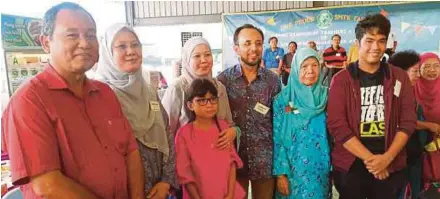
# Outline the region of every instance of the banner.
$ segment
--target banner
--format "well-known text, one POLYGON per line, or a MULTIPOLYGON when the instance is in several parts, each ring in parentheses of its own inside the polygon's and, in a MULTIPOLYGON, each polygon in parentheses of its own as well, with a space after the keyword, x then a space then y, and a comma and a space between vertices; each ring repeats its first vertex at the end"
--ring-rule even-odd
POLYGON ((13 47, 26 47, 41 46, 39 40, 39 36, 41 32, 42 24, 42 20, 33 18, 23 17, 10 15, 6 15, 2 14, 1 17, 1 31, 3 43, 3 48, 7 49, 13 47))
POLYGON ((264 33, 265 39, 264 44, 264 48, 269 48, 268 39, 273 36, 278 37, 278 46, 283 48, 288 52, 287 46, 290 41, 296 41, 299 48, 305 47, 309 41, 315 41, 319 50, 323 50, 331 46, 331 36, 338 33, 342 37, 341 44, 348 52, 350 46, 355 40, 355 25, 368 14, 381 13, 389 19, 392 25, 391 32, 394 33, 398 42, 397 47, 397 51, 408 49, 416 50, 418 53, 429 51, 440 52, 440 31, 438 27, 440 26, 440 2, 425 2, 423 3, 397 4, 386 5, 364 6, 337 8, 327 8, 296 11, 280 11, 274 12, 238 14, 223 15, 223 48, 224 66, 229 67, 239 62, 233 48, 233 36, 235 29, 244 24, 251 24, 260 28, 264 33))

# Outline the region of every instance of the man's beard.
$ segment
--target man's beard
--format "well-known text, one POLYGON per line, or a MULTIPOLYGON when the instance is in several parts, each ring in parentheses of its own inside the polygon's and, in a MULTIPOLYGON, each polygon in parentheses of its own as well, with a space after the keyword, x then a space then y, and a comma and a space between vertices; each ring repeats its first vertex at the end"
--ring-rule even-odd
POLYGON ((259 66, 261 61, 261 58, 257 60, 254 62, 250 62, 242 58, 239 59, 247 65, 253 67, 259 66))

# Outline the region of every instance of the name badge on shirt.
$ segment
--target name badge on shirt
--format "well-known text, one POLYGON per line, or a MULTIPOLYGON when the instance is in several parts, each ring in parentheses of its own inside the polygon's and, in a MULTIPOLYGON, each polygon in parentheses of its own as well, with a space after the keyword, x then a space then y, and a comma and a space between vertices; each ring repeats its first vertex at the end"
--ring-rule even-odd
POLYGON ((265 105, 258 102, 257 103, 254 108, 254 110, 260 113, 261 114, 266 115, 267 113, 270 109, 269 107, 265 106, 265 105))
POLYGON ((398 80, 396 80, 394 88, 394 95, 397 97, 399 97, 401 89, 401 82, 398 80))
POLYGON ((336 56, 341 56, 341 53, 336 53, 336 56))
POLYGON ((150 101, 150 108, 154 111, 160 111, 160 106, 158 102, 156 101, 150 101))

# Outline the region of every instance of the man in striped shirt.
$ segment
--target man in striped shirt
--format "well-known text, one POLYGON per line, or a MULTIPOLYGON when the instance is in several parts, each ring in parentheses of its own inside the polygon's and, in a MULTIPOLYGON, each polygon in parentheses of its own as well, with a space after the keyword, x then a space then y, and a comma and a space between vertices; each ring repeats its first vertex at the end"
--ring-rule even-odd
POLYGON ((341 46, 340 45, 341 40, 341 36, 337 34, 336 34, 332 36, 332 46, 324 50, 323 57, 325 65, 329 70, 331 74, 335 74, 341 70, 346 67, 346 63, 347 57, 346 50, 341 46))

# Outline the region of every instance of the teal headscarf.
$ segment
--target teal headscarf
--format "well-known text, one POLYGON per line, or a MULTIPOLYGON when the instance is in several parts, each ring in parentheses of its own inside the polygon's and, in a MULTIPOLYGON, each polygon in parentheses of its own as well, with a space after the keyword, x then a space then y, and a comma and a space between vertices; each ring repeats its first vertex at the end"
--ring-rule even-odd
POLYGON ((323 78, 324 74, 319 66, 320 72, 318 81, 313 86, 307 86, 300 82, 299 78, 301 65, 307 58, 315 58, 319 61, 319 57, 316 51, 310 48, 303 48, 296 52, 293 58, 291 67, 292 69, 289 77, 288 84, 281 92, 278 100, 282 100, 281 104, 291 107, 293 110, 286 114, 294 114, 294 116, 287 116, 288 122, 282 127, 282 131, 288 130, 286 128, 300 128, 303 126, 308 124, 312 118, 322 113, 326 108, 328 93, 328 89, 322 85, 323 78))

